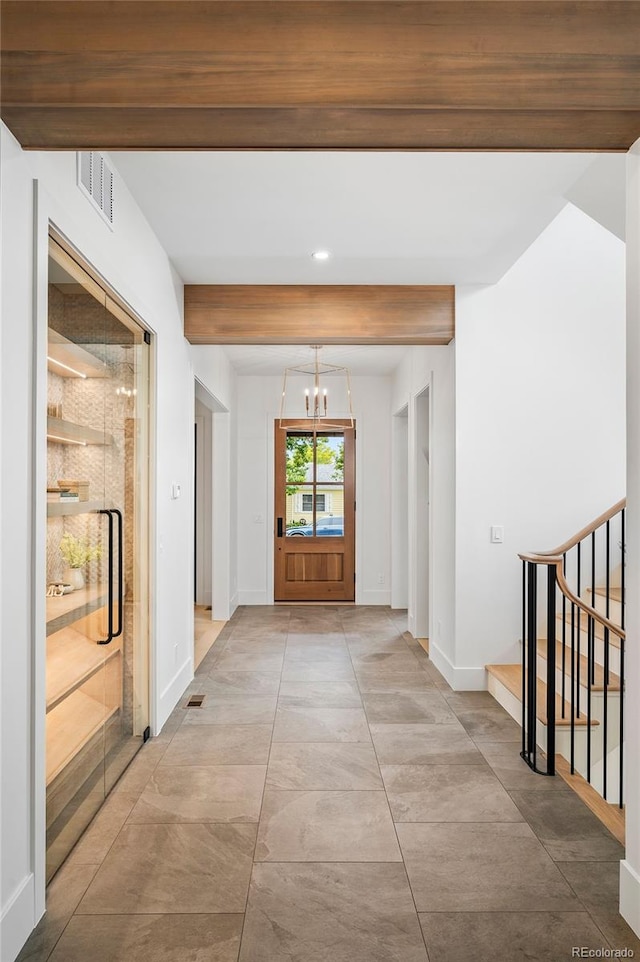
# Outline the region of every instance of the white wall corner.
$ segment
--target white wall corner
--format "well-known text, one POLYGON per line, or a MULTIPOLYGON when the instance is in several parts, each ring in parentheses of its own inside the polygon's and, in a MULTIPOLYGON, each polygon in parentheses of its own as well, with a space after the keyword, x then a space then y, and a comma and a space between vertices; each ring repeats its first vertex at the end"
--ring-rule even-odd
POLYGON ((640 877, 626 860, 622 860, 620 864, 620 902, 619 911, 622 916, 638 936, 640 936, 640 877))
POLYGON ((229 603, 229 610, 228 621, 232 617, 239 605, 238 595, 236 591, 232 596, 229 603))
POLYGON ((35 878, 31 872, 22 882, 3 908, 0 918, 0 959, 4 962, 12 962, 17 956, 39 920, 34 917, 35 878))
POLYGON ((192 655, 184 663, 160 695, 158 710, 158 719, 157 730, 153 734, 158 735, 189 684, 194 678, 193 661, 192 655))
POLYGON ((454 691, 482 691, 487 690, 487 673, 484 667, 455 667, 446 654, 434 642, 430 642, 429 649, 429 657, 433 664, 444 677, 454 691))

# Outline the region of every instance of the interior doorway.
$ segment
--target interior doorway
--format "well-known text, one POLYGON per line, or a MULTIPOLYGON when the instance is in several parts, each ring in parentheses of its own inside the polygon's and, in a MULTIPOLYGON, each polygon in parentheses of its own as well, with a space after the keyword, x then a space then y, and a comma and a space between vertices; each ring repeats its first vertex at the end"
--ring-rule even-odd
POLYGON ((404 405, 392 418, 392 484, 391 567, 391 608, 396 609, 407 609, 409 605, 409 496, 408 473, 409 444, 408 421, 408 405, 404 405))
POLYGON ((213 564, 214 549, 213 538, 214 433, 216 400, 196 378, 195 385, 194 421, 194 669, 198 667, 218 636, 226 622, 222 620, 214 621, 212 612, 214 575, 213 564))

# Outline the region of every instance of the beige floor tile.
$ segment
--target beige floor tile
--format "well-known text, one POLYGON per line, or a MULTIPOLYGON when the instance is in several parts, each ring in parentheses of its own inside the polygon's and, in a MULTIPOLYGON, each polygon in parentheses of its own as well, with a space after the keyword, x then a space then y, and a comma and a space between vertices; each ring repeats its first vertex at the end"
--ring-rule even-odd
POLYGON ((518 809, 489 767, 454 765, 443 766, 437 765, 382 766, 382 774, 393 817, 395 822, 480 822, 485 821, 522 822, 523 818, 518 809))
POLYGON ((362 702, 356 682, 336 680, 328 682, 299 682, 283 681, 280 687, 278 706, 285 707, 306 706, 311 707, 362 708, 362 702))
POLYGON ((110 794, 97 814, 74 848, 66 864, 100 864, 103 860, 132 811, 138 799, 138 793, 128 793, 123 791, 110 794))
POLYGON ((283 652, 267 652, 263 654, 253 650, 245 651, 230 651, 224 650, 216 661, 215 668, 219 670, 230 671, 246 670, 251 671, 281 671, 284 657, 283 652))
POLYGON ((494 911, 579 911, 581 907, 564 878, 528 826, 523 823, 399 823, 396 827, 418 912, 494 911))
POLYGON ((384 789, 375 753, 370 743, 337 743, 276 743, 272 745, 267 776, 267 786, 274 789, 287 790, 373 790, 384 789))
POLYGON ((130 815, 129 823, 215 822, 258 822, 266 774, 266 766, 243 766, 229 765, 205 767, 165 767, 157 769, 130 815))
POLYGON ((474 739, 476 745, 504 786, 509 790, 564 792, 572 791, 560 776, 552 777, 541 776, 532 771, 520 755, 521 747, 521 741, 513 742, 495 742, 474 739))
POLYGON ((333 664, 325 662, 309 661, 304 664, 285 666, 282 672, 282 681, 300 682, 329 681, 345 680, 355 682, 356 678, 354 671, 350 664, 333 664))
POLYGON ((202 707, 186 709, 184 727, 186 728, 195 725, 256 725, 273 724, 277 703, 277 696, 270 696, 246 694, 238 696, 211 694, 206 695, 202 707))
POLYGON ((409 724, 418 723, 437 724, 458 723, 454 712, 450 709, 441 693, 437 691, 411 691, 409 692, 379 693, 367 693, 363 695, 363 702, 369 723, 392 723, 409 724))
POLYGON ((33 932, 15 962, 46 962, 99 868, 97 864, 72 864, 68 861, 57 873, 47 890, 46 913, 33 932))
POLYGON ((380 669, 376 668, 372 669, 366 669, 358 670, 357 675, 358 684, 361 692, 382 693, 388 693, 417 690, 436 690, 436 683, 423 670, 399 671, 391 671, 384 668, 380 669))
POLYGON ((190 824, 156 825, 131 824, 124 827, 88 889, 77 911, 78 915, 121 914, 208 913, 244 913, 256 833, 256 825, 190 824))
POLYGON ((107 917, 76 917, 71 921, 51 958, 51 962, 140 962, 193 962, 199 960, 210 962, 236 962, 242 930, 243 916, 239 914, 172 915, 119 915, 107 917))
POLYGON ((414 671, 419 669, 419 663, 414 655, 405 647, 405 651, 399 652, 375 651, 368 654, 353 657, 353 663, 355 671, 361 671, 367 669, 383 669, 387 671, 414 671))
POLYGON ((256 861, 394 862, 402 860, 386 797, 383 792, 280 791, 265 790, 255 856, 256 861))
POLYGON ((251 765, 263 765, 267 764, 272 731, 272 725, 232 726, 198 726, 192 725, 179 730, 162 760, 162 766, 251 765))
POLYGON ((402 865, 388 864, 257 864, 253 870, 240 958, 240 962, 428 962, 411 894, 402 865))
POLYGON ((371 742, 365 715, 362 709, 352 708, 284 707, 279 707, 276 716, 273 738, 273 742, 318 742, 327 741, 360 742, 371 742))
POLYGON ((602 935, 588 915, 583 912, 442 912, 419 915, 431 962, 534 962, 560 962, 573 958, 572 950, 579 946, 588 949, 602 949, 604 945, 602 935))
POLYGON ((207 677, 198 682, 194 681, 190 687, 194 690, 213 695, 238 694, 277 695, 280 685, 280 672, 248 671, 228 671, 215 668, 209 672, 207 677))
POLYGON ((486 762, 469 737, 457 723, 444 725, 432 724, 415 724, 411 725, 391 724, 370 725, 370 729, 380 764, 387 765, 459 764, 464 765, 477 764, 486 766, 486 762))

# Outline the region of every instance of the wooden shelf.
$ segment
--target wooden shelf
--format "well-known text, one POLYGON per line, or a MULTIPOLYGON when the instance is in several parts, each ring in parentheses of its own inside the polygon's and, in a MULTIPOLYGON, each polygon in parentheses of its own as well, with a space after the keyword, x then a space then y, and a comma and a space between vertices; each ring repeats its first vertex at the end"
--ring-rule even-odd
POLYGON ((46 604, 47 637, 67 627, 76 621, 88 615, 107 604, 108 597, 106 588, 99 586, 91 586, 91 587, 73 591, 69 594, 58 597, 47 597, 46 604))
POLYGON ((48 787, 70 762, 102 727, 108 719, 119 711, 119 706, 111 707, 100 702, 80 690, 76 690, 56 706, 47 716, 46 781, 48 787))
POLYGON ((48 368, 51 372, 63 377, 86 378, 104 378, 109 377, 109 371, 105 364, 89 352, 49 327, 48 332, 48 342, 47 355, 48 368))
POLYGON ((65 443, 85 445, 109 445, 113 443, 113 436, 106 432, 70 422, 63 419, 47 416, 47 439, 55 443, 65 443))
POLYGON ((46 709, 47 713, 56 708, 61 701, 76 690, 103 668, 108 661, 121 654, 120 639, 115 639, 107 646, 101 646, 70 626, 49 636, 47 640, 46 709))
POLYGON ((47 501, 47 516, 51 517, 72 516, 95 512, 102 508, 104 502, 100 501, 74 501, 67 503, 64 501, 47 501))

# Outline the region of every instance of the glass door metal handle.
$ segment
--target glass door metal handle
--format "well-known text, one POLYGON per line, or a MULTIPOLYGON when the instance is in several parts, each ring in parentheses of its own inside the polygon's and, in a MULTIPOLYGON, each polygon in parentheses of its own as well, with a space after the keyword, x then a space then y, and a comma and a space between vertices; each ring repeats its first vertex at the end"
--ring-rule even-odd
POLYGON ((114 638, 113 630, 113 573, 112 569, 113 561, 113 515, 111 509, 99 509, 97 513, 108 516, 108 558, 107 562, 108 580, 108 637, 102 640, 98 640, 96 644, 103 645, 109 644, 114 638))
POLYGON ((122 512, 118 509, 110 509, 112 515, 116 515, 117 519, 118 539, 118 562, 117 575, 118 597, 118 629, 112 633, 112 638, 118 637, 122 634, 123 628, 123 529, 123 519, 122 512))
POLYGON ((283 518, 278 516, 277 521, 277 537, 279 538, 283 537, 283 518))

